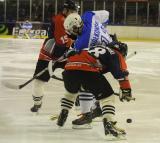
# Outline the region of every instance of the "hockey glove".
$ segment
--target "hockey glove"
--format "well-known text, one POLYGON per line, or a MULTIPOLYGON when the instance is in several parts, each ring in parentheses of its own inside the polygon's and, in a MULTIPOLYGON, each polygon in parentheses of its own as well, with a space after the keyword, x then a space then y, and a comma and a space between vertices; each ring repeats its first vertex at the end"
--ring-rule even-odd
POLYGON ((118 39, 115 33, 114 35, 110 35, 113 41, 113 43, 112 41, 109 45, 108 43, 108 47, 109 47, 118 51, 122 54, 123 57, 126 57, 128 53, 128 45, 125 43, 121 43, 123 42, 118 41, 118 39))
POLYGON ((120 91, 119 95, 120 101, 123 101, 121 102, 125 101, 130 102, 128 101, 133 100, 131 92, 131 89, 120 89, 120 91))
POLYGON ((120 101, 124 102, 122 101, 126 100, 128 102, 131 100, 133 100, 132 96, 130 83, 128 79, 123 79, 125 80, 119 80, 120 88, 119 97, 120 101))

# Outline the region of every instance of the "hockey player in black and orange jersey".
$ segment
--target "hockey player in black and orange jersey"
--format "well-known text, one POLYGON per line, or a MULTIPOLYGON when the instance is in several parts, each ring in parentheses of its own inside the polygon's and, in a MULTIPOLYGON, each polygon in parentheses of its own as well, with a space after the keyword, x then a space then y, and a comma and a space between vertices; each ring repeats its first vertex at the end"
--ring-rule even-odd
POLYGON ((118 80, 120 87, 120 100, 124 101, 124 100, 128 101, 132 100, 131 87, 128 77, 129 74, 127 70, 127 66, 125 61, 119 51, 113 50, 107 47, 101 46, 96 46, 88 49, 84 49, 73 55, 69 57, 65 66, 65 70, 63 74, 64 83, 66 91, 64 98, 61 99, 61 108, 62 106, 61 112, 58 118, 57 125, 59 126, 63 126, 67 118, 69 110, 71 109, 73 105, 78 92, 82 88, 90 92, 95 95, 96 99, 99 100, 102 108, 103 120, 105 135, 111 135, 114 137, 121 137, 126 134, 124 130, 116 127, 116 122, 114 118, 115 112, 114 100, 115 100, 114 92, 111 86, 107 80, 101 72, 105 66, 105 72, 111 72, 114 78, 118 80))
MULTIPOLYGON (((37 63, 34 75, 38 74, 40 72, 47 67, 48 67, 49 61, 58 59, 60 57, 69 49, 73 42, 73 40, 67 36, 63 24, 65 19, 70 13, 77 12, 77 7, 75 3, 71 0, 66 0, 66 1, 63 6, 62 11, 58 14, 54 16, 53 16, 50 29, 48 33, 48 38, 46 39, 45 40, 40 51, 39 57, 37 63)), ((42 99, 44 95, 44 84, 49 81, 50 77, 50 76, 48 69, 45 73, 40 76, 36 78, 33 82, 32 94, 34 102, 34 106, 31 109, 32 112, 37 112, 41 106, 42 104, 42 99)))

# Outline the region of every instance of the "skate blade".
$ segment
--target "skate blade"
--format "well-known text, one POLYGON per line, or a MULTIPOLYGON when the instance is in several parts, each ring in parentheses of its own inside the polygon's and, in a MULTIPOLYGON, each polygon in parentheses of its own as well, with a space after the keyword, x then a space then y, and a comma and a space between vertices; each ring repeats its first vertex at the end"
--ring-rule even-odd
POLYGON ((114 141, 127 140, 127 139, 125 135, 119 135, 116 137, 110 134, 108 135, 106 135, 105 138, 107 141, 114 141))
POLYGON ((72 129, 92 129, 92 128, 91 124, 86 124, 82 125, 72 125, 72 129))
POLYGON ((32 113, 33 116, 37 116, 41 113, 38 111, 36 112, 32 112, 32 113))

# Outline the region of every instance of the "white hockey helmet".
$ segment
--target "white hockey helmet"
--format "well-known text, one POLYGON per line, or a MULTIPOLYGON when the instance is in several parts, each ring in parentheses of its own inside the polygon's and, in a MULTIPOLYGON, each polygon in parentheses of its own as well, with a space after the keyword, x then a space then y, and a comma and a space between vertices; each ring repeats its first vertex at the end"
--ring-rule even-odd
POLYGON ((79 35, 81 32, 83 24, 82 20, 79 14, 75 13, 73 13, 68 16, 67 17, 64 22, 64 27, 67 33, 71 35, 71 34, 75 35, 79 35))

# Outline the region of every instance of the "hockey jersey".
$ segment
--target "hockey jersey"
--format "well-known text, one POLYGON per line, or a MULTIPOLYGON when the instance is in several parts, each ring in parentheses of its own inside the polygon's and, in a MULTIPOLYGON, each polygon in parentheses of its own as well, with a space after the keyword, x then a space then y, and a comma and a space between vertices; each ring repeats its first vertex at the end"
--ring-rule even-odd
POLYGON ((129 74, 127 70, 127 65, 124 59, 121 54, 117 51, 111 49, 107 47, 99 46, 95 46, 97 47, 92 47, 87 49, 81 50, 81 52, 76 54, 73 56, 69 57, 66 66, 65 64, 65 69, 68 70, 80 70, 84 71, 101 72, 105 73, 107 72, 111 72, 115 79, 124 79, 129 74))
POLYGON ((83 24, 84 24, 82 30, 82 34, 78 36, 76 41, 75 42, 75 46, 73 47, 77 50, 75 51, 81 51, 83 49, 91 47, 97 45, 102 45, 106 46, 113 41, 112 40, 112 39, 108 33, 107 29, 102 25, 108 21, 109 13, 106 11, 102 12, 98 11, 97 12, 93 11, 88 11, 83 14, 81 18, 82 18, 83 24), (103 16, 102 14, 103 12, 103 16))
POLYGON ((68 36, 65 31, 63 24, 65 19, 65 16, 61 13, 58 14, 52 18, 52 22, 49 30, 48 35, 49 38, 45 39, 45 42, 44 42, 40 52, 39 59, 42 60, 53 60, 56 58, 53 56, 53 52, 55 47, 54 47, 55 45, 59 47, 64 47, 68 48, 72 45, 73 41, 70 37, 69 39, 68 36), (48 46, 49 45, 51 46, 48 46))

